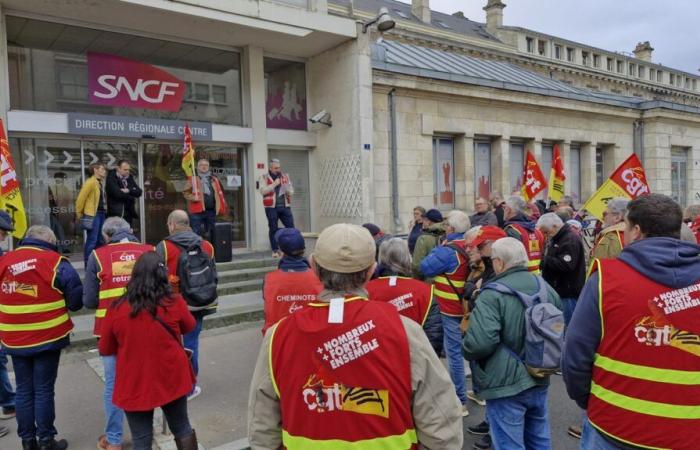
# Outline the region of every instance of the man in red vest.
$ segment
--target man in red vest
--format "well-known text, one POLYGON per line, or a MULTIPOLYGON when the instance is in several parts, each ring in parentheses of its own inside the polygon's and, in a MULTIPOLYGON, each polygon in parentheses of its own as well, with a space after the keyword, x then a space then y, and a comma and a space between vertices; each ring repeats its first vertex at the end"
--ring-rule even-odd
POLYGON ((593 270, 580 296, 567 332, 562 363, 562 371, 569 395, 581 407, 587 409, 587 420, 584 425, 581 449, 658 448, 681 450, 697 449, 700 436, 700 324, 700 245, 679 241, 682 218, 681 207, 669 197, 659 194, 649 194, 630 201, 626 208, 624 236, 626 245, 617 259, 594 260, 593 270))
POLYGON ((23 450, 65 450, 69 444, 63 439, 56 441, 54 391, 61 351, 70 344, 70 335, 73 325, 67 310, 76 311, 82 307, 82 284, 77 273, 70 263, 57 252, 56 237, 48 226, 36 225, 29 228, 17 248, 0 258, 0 341, 7 354, 11 356, 17 381, 16 398, 16 418, 18 426, 17 432, 22 441, 23 450))
POLYGON ((294 228, 294 221, 291 209, 291 201, 294 190, 290 179, 288 175, 282 172, 279 159, 272 159, 269 163, 269 171, 261 176, 258 182, 258 188, 263 198, 263 204, 268 221, 270 246, 271 245, 273 257, 279 257, 277 242, 275 240, 275 235, 278 229, 280 220, 286 228, 294 228))
MULTIPOLYGON (((174 292, 180 293, 180 280, 178 275, 178 263, 182 250, 199 245, 204 253, 208 254, 212 259, 214 255, 214 249, 212 244, 193 232, 186 212, 182 210, 173 210, 167 218, 167 225, 170 235, 156 246, 156 252, 164 259, 168 272, 168 276, 174 292)), ((196 321, 196 328, 183 336, 184 347, 193 351, 191 361, 196 375, 198 374, 199 346, 199 338, 203 325, 203 318, 216 312, 218 304, 216 300, 209 305, 201 307, 188 304, 189 309, 196 321)), ((200 385, 195 385, 187 400, 191 400, 200 395, 202 391, 200 385)))
MULTIPOLYGON (((7 365, 8 360, 5 350, 0 346, 0 417, 3 420, 15 417, 15 394, 8 376, 7 365)), ((0 245, 4 242, 7 236, 14 230, 13 221, 9 214, 5 210, 0 210, 0 245)), ((4 426, 0 426, 0 437, 9 434, 10 430, 4 426)), ((4 252, 0 247, 0 257, 4 252)))
POLYGON ((462 449, 463 435, 459 405, 451 391, 449 379, 420 326, 410 319, 400 316, 393 305, 368 300, 364 286, 375 271, 375 245, 369 231, 357 225, 337 224, 326 228, 318 237, 311 263, 324 286, 319 302, 311 304, 274 325, 265 335, 253 377, 249 399, 248 435, 251 449, 274 449, 282 447, 291 450, 315 448, 418 449, 419 443, 428 448, 452 450, 462 449))
POLYGON ((692 232, 695 238, 697 243, 700 243, 700 205, 690 205, 685 209, 684 214, 684 221, 688 226, 692 232))
POLYGON ((528 204, 519 196, 512 196, 507 199, 504 208, 504 217, 505 223, 504 230, 509 237, 512 237, 522 242, 528 256, 528 270, 536 275, 540 275, 540 265, 545 243, 544 235, 536 228, 536 224, 528 216, 528 204))
POLYGON ((190 220, 193 231, 200 236, 208 238, 211 242, 215 242, 215 229, 216 217, 228 214, 228 209, 223 188, 220 181, 210 170, 210 162, 206 159, 200 159, 197 164, 197 173, 192 177, 192 181, 188 180, 183 190, 183 194, 188 202, 188 210, 190 214, 190 220))
POLYGON ((322 286, 315 273, 311 270, 310 265, 304 256, 305 246, 305 241, 300 231, 294 228, 282 228, 276 234, 276 240, 283 255, 278 265, 278 269, 266 275, 263 284, 263 292, 265 321, 262 331, 264 335, 266 330, 283 318, 300 309, 308 303, 316 301, 318 294, 322 291, 322 286))
MULTIPOLYGON (((93 251, 89 257, 85 272, 83 295, 83 304, 90 309, 95 309, 94 335, 99 338, 101 334, 101 324, 111 304, 123 296, 126 291, 126 287, 131 278, 132 269, 137 259, 144 253, 154 249, 152 245, 141 244, 133 234, 131 227, 127 221, 120 217, 110 217, 105 220, 102 230, 104 240, 107 244, 93 251)), ((121 450, 122 444, 124 412, 112 403, 116 370, 116 356, 102 356, 104 371, 104 405, 106 422, 105 433, 98 438, 98 448, 105 450, 121 450)))

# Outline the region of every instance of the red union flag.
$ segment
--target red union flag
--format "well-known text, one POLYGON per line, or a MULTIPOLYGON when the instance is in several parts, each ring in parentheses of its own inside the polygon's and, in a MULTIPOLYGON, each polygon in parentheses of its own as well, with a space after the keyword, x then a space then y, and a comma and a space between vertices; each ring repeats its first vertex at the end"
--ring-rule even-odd
POLYGON ((640 161, 636 154, 632 154, 616 169, 610 177, 586 203, 582 208, 585 209, 600 220, 603 220, 603 214, 606 208, 607 203, 610 199, 620 197, 632 200, 642 195, 650 193, 644 170, 640 161))
POLYGON ((87 52, 89 101, 95 104, 135 108, 141 108, 165 110, 175 112, 179 112, 186 89, 184 82, 167 72, 151 65, 113 55, 91 52, 87 52))
POLYGON ((20 186, 7 139, 2 119, 0 119, 0 209, 4 209, 10 216, 13 220, 14 228, 12 235, 17 238, 22 238, 27 228, 27 223, 26 214, 21 195, 20 186))
POLYGON ((564 194, 564 182, 566 179, 563 163, 561 157, 560 149, 558 144, 555 144, 553 150, 553 160, 549 181, 550 186, 549 193, 549 197, 554 201, 558 202, 564 194))
POLYGON ((522 194, 526 201, 529 201, 535 197, 538 193, 547 188, 547 182, 534 156, 529 150, 527 154, 524 166, 522 194))

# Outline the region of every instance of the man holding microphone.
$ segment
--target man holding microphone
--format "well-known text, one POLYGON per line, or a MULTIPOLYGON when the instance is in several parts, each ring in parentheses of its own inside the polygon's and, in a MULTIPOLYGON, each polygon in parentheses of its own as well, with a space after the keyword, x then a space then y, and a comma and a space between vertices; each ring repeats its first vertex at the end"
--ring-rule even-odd
POLYGON ((269 169, 268 173, 262 175, 258 183, 258 188, 263 198, 263 203, 268 221, 269 231, 269 238, 273 254, 273 257, 280 257, 278 244, 275 239, 275 235, 278 229, 278 221, 281 221, 286 228, 294 228, 294 222, 292 212, 290 207, 291 203, 291 199, 294 192, 292 184, 287 174, 283 173, 278 159, 271 159, 269 165, 269 169))

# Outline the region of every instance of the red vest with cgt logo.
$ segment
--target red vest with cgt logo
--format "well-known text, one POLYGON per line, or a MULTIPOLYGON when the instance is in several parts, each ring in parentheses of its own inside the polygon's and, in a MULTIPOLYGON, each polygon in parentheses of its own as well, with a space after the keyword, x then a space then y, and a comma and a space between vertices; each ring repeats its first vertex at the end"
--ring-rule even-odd
POLYGON ((302 308, 307 304, 316 300, 323 287, 315 273, 311 270, 300 272, 288 272, 277 270, 267 274, 265 277, 263 293, 265 322, 262 331, 264 335, 268 328, 283 318, 302 308))
POLYGON ((599 303, 602 326, 602 336, 593 365, 591 389, 587 410, 590 423, 602 433, 614 439, 637 447, 682 450, 697 449, 700 441, 700 273, 697 281, 687 287, 676 289, 659 284, 645 277, 620 259, 594 260, 593 271, 598 273, 600 298, 599 303))
POLYGON ((345 298, 342 323, 328 323, 329 309, 328 303, 313 303, 278 323, 270 339, 270 372, 275 390, 280 400, 283 448, 292 450, 349 448, 397 450, 418 449, 418 444, 411 411, 411 380, 409 347, 405 329, 394 306, 379 302, 370 302, 361 297, 345 298))
MULTIPOLYGON (((462 302, 466 281, 469 273, 469 261, 455 250, 455 253, 458 260, 458 266, 453 272, 436 276, 433 280, 434 286, 434 294, 440 308, 441 313, 449 316, 460 317, 464 314, 464 310, 462 302)), ((460 239, 447 242, 443 245, 452 245, 460 247, 466 251, 466 243, 464 239, 460 239)))
POLYGON ((421 281, 410 278, 397 276, 387 276, 378 278, 370 281, 365 287, 369 294, 369 297, 374 301, 386 302, 394 305, 400 314, 411 319, 422 326, 424 324, 433 301, 433 290, 432 286, 421 281))
POLYGON ((132 271, 136 261, 143 253, 154 250, 154 246, 133 242, 114 242, 99 248, 93 251, 99 267, 97 275, 99 282, 98 307, 95 313, 94 336, 100 337, 101 324, 111 303, 121 297, 126 291, 126 287, 131 278, 132 271))
POLYGON ((537 228, 533 231, 529 231, 521 225, 514 223, 506 225, 506 231, 508 226, 513 228, 520 234, 520 239, 524 246, 528 257, 528 263, 527 267, 529 271, 537 275, 541 273, 540 267, 542 255, 544 248, 545 239, 543 234, 537 228))

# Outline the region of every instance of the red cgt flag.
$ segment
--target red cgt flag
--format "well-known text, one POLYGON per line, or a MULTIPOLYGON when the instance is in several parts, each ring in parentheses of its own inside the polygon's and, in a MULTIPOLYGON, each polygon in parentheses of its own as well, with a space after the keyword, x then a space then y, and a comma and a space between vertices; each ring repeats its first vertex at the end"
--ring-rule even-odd
POLYGON ((523 177, 522 194, 526 201, 529 201, 535 197, 538 193, 547 188, 547 182, 534 156, 529 150, 526 156, 523 177))

